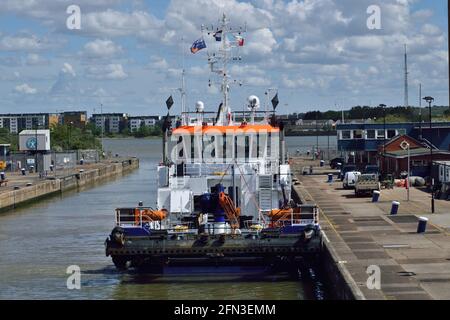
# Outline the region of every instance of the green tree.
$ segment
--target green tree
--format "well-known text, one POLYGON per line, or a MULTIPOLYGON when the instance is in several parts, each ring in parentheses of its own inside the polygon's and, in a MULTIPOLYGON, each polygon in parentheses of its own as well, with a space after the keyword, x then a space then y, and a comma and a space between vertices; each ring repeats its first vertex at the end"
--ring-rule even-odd
POLYGON ((91 129, 85 128, 81 129, 70 125, 62 125, 58 124, 54 125, 50 128, 51 134, 51 146, 52 150, 60 151, 65 150, 94 149, 101 150, 101 144, 99 140, 91 129))

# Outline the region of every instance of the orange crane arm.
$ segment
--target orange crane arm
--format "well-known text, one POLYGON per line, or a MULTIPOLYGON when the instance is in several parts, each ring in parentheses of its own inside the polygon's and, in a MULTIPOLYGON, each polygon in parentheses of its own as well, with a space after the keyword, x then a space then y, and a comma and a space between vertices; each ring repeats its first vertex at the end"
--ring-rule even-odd
POLYGON ((224 210, 230 223, 231 229, 235 229, 239 228, 240 222, 239 224, 240 208, 235 207, 233 202, 229 196, 223 192, 222 191, 219 195, 219 203, 220 205, 224 210))

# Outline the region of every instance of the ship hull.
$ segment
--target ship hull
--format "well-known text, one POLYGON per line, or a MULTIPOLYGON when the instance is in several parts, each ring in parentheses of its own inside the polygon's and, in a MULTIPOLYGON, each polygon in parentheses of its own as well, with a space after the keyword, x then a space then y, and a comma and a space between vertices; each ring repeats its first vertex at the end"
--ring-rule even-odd
POLYGON ((116 267, 123 269, 129 266, 140 266, 146 264, 163 264, 180 262, 184 264, 206 264, 223 265, 259 262, 264 263, 269 263, 275 258, 286 257, 288 262, 300 257, 313 255, 321 252, 323 247, 321 230, 312 230, 308 232, 304 231, 298 234, 280 235, 264 235, 256 237, 249 235, 198 236, 168 237, 161 235, 155 238, 147 237, 130 237, 119 243, 110 238, 106 239, 106 256, 111 256, 116 267))

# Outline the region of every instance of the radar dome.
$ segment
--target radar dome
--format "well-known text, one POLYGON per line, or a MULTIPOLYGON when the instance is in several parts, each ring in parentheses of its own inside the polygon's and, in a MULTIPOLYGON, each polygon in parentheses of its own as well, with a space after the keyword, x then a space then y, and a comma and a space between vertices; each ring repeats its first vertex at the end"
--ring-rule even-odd
POLYGON ((259 108, 260 104, 259 98, 257 96, 253 95, 252 95, 248 97, 249 108, 254 109, 259 108))
POLYGON ((199 113, 204 111, 204 103, 201 101, 197 101, 196 104, 196 112, 200 112, 199 113))

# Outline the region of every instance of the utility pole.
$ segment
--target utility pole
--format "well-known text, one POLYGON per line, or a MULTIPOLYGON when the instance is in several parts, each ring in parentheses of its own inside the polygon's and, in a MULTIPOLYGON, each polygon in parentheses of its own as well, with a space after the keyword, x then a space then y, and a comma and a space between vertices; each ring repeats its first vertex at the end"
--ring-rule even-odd
POLYGON ((434 192, 434 180, 432 176, 433 160, 433 142, 432 121, 432 107, 431 105, 435 98, 428 96, 424 98, 423 98, 428 104, 429 102, 429 118, 430 138, 430 161, 429 172, 430 176, 431 192, 431 213, 435 213, 434 192))
POLYGON ((421 103, 422 99, 422 85, 420 82, 419 87, 419 122, 419 140, 422 140, 422 107, 421 103))
POLYGON ((386 164, 385 158, 385 154, 386 136, 386 105, 384 104, 380 104, 379 107, 381 107, 383 111, 383 132, 384 130, 383 137, 383 155, 382 170, 385 174, 386 173, 385 162, 386 164))
MULTIPOLYGON (((318 115, 319 111, 316 111, 316 118, 315 116, 316 122, 316 148, 315 155, 316 153, 319 159, 319 140, 318 123, 318 115)), ((316 158, 315 160, 317 160, 316 158)))
POLYGON ((407 50, 407 46, 405 43, 404 48, 405 48, 404 61, 404 73, 405 71, 404 79, 405 83, 404 84, 404 104, 405 108, 408 108, 409 104, 409 99, 408 94, 409 96, 408 87, 408 65, 407 50))

